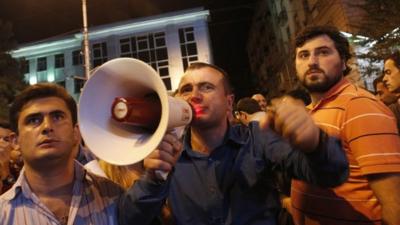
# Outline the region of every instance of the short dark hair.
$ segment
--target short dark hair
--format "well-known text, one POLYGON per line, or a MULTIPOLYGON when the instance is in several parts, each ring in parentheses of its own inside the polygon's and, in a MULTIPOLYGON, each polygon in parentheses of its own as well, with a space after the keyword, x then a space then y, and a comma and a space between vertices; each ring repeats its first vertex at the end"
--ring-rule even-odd
POLYGON ((350 52, 350 45, 347 39, 336 27, 332 26, 308 26, 297 35, 295 39, 295 48, 301 47, 309 40, 318 36, 325 35, 332 39, 337 50, 341 58, 346 63, 346 68, 343 72, 344 76, 350 73, 351 69, 347 64, 347 62, 352 56, 350 52))
POLYGON ((384 83, 383 80, 384 75, 382 75, 378 76, 378 77, 374 79, 373 84, 375 91, 376 92, 377 91, 377 87, 378 83, 384 83))
POLYGON ((69 95, 67 91, 62 87, 56 84, 52 83, 39 83, 34 85, 30 86, 25 89, 18 95, 16 97, 14 101, 11 106, 9 114, 10 121, 11 127, 14 132, 18 132, 18 121, 20 113, 23 108, 28 102, 33 100, 38 99, 49 97, 57 97, 63 100, 66 104, 71 114, 73 126, 77 123, 77 106, 75 101, 71 95, 69 95))
POLYGON ((395 65, 400 71, 400 51, 398 50, 397 50, 390 55, 385 58, 384 61, 385 63, 388 60, 393 60, 395 64, 395 65))
POLYGON ((245 112, 249 114, 252 114, 256 112, 262 111, 260 106, 257 101, 249 97, 243 97, 245 98, 241 98, 237 103, 236 107, 236 111, 241 111, 245 112))
POLYGON ((10 123, 4 119, 0 118, 0 128, 7 129, 11 130, 10 123))
POLYGON ((230 80, 229 76, 227 72, 221 68, 215 65, 203 62, 194 62, 189 65, 185 71, 186 72, 192 70, 196 70, 201 69, 207 67, 213 68, 214 69, 221 73, 223 76, 223 82, 225 90, 226 93, 231 94, 233 93, 233 88, 230 82, 230 80))

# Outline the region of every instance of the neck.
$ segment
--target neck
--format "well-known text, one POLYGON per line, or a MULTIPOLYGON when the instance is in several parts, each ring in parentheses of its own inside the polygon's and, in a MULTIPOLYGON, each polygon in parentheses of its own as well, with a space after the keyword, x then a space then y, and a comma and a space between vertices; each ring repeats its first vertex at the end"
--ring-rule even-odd
POLYGON ((228 128, 228 123, 226 120, 224 123, 219 126, 214 127, 206 129, 202 128, 198 128, 192 127, 191 130, 191 142, 192 148, 196 151, 204 153, 208 155, 216 148, 222 144, 225 134, 228 128))
POLYGON ((39 196, 46 196, 56 195, 64 193, 64 194, 72 192, 72 188, 74 177, 74 164, 72 160, 72 163, 67 164, 60 167, 43 170, 37 170, 33 168, 27 164, 25 167, 25 176, 33 192, 39 196))
POLYGON ((324 95, 324 93, 310 93, 310 96, 312 101, 311 103, 313 107, 319 103, 323 97, 324 95))

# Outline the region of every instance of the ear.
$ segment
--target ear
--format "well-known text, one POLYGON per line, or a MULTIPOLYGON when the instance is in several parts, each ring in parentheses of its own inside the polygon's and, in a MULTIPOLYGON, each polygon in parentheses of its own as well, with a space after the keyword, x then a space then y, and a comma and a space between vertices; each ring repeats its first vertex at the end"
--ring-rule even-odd
POLYGON ((235 97, 234 94, 227 94, 227 100, 228 108, 229 112, 232 112, 233 110, 233 105, 235 97))
POLYGON ((79 144, 81 140, 81 136, 79 126, 78 124, 75 124, 73 130, 74 128, 74 132, 73 136, 74 134, 74 139, 75 143, 79 144))
POLYGON ((346 63, 344 59, 342 61, 342 72, 344 72, 345 71, 347 66, 346 67, 346 63))
POLYGON ((14 149, 19 148, 18 143, 18 137, 16 133, 15 132, 11 132, 9 135, 10 139, 10 142, 12 146, 14 149))

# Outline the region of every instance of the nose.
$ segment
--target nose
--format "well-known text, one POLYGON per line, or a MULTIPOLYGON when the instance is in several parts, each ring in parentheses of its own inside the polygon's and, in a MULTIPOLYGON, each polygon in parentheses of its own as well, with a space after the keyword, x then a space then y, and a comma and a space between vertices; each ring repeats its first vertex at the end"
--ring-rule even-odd
POLYGON ((388 79, 387 75, 384 75, 382 80, 384 80, 382 81, 386 84, 388 80, 388 79))
POLYGON ((198 88, 196 87, 194 88, 193 88, 192 92, 191 92, 188 100, 191 102, 196 103, 200 102, 202 98, 202 96, 198 88))
POLYGON ((308 61, 308 65, 311 67, 316 66, 314 65, 318 65, 318 58, 315 54, 311 54, 309 57, 308 61))
POLYGON ((44 117, 42 124, 42 131, 41 133, 45 135, 47 135, 52 132, 53 132, 53 122, 50 117, 46 116, 47 117, 44 117))

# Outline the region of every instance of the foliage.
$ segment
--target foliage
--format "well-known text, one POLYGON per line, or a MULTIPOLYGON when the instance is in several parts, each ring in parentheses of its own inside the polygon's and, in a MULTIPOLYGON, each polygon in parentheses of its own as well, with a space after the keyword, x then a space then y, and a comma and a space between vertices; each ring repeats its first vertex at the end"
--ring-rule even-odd
POLYGON ((354 40, 353 44, 355 44, 361 49, 356 52, 357 58, 363 60, 364 62, 360 67, 363 76, 379 75, 382 70, 382 60, 394 50, 400 48, 400 18, 399 14, 400 10, 400 0, 364 0, 362 1, 354 1, 354 3, 350 3, 350 7, 356 7, 366 13, 362 20, 357 24, 352 25, 359 31, 358 33, 367 38, 359 38, 358 40, 354 40))
POLYGON ((16 43, 13 38, 12 26, 10 23, 0 20, 0 118, 7 118, 9 105, 13 100, 16 93, 20 90, 24 88, 26 84, 23 80, 23 75, 21 71, 21 67, 22 63, 12 58, 8 52, 16 47, 16 43))

